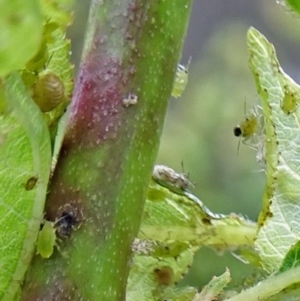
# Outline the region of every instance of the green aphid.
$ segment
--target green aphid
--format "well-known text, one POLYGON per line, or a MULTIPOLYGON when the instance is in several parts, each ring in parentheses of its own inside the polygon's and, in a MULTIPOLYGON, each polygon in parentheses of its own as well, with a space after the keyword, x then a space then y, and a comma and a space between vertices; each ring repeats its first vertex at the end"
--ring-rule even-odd
POLYGON ((245 142, 260 132, 261 128, 261 114, 258 112, 262 109, 261 108, 257 106, 249 111, 244 120, 240 124, 235 126, 233 130, 235 136, 237 137, 241 137, 244 139, 241 141, 245 142))
POLYGON ((234 128, 234 135, 237 137, 243 137, 245 142, 246 141, 251 137, 258 131, 259 125, 257 117, 253 114, 247 116, 246 119, 234 128))
POLYGON ((286 92, 283 99, 281 104, 281 108, 284 112, 285 113, 289 115, 290 114, 296 111, 296 110, 298 106, 299 101, 294 93, 290 92, 291 91, 286 91, 286 92))
POLYGON ((191 58, 190 58, 186 66, 179 64, 177 68, 176 74, 171 95, 176 98, 180 97, 185 89, 187 85, 188 79, 188 70, 191 60, 191 58))
POLYGON ((54 251, 54 246, 58 247, 57 243, 56 242, 57 239, 56 234, 55 224, 54 222, 46 221, 45 219, 43 227, 40 231, 38 236, 36 248, 37 248, 37 254, 40 254, 42 258, 47 258, 51 257, 54 251))
POLYGON ((55 246, 63 256, 66 256, 60 249, 56 241, 60 241, 63 239, 70 238, 73 231, 79 229, 84 219, 83 216, 82 210, 68 203, 58 208, 58 218, 53 222, 44 220, 42 228, 39 233, 36 245, 37 250, 37 254, 40 254, 42 258, 47 258, 51 257, 54 251, 55 246))

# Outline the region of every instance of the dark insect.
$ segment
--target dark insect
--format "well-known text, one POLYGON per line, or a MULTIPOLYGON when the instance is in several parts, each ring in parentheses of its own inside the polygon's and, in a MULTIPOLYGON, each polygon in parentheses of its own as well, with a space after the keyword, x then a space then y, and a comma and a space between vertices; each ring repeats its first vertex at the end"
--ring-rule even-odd
POLYGON ((36 177, 32 177, 28 179, 25 185, 25 189, 28 190, 28 191, 33 189, 36 185, 38 178, 36 177))
POLYGON ((48 112, 54 109, 60 104, 64 97, 64 85, 61 79, 53 72, 48 72, 40 77, 36 83, 33 88, 33 98, 36 103, 39 107, 42 112, 48 112))
POLYGON ((58 209, 59 213, 55 225, 56 231, 58 236, 62 238, 70 238, 73 231, 78 229, 81 225, 83 221, 83 218, 82 211, 76 208, 69 204, 66 204, 58 209))

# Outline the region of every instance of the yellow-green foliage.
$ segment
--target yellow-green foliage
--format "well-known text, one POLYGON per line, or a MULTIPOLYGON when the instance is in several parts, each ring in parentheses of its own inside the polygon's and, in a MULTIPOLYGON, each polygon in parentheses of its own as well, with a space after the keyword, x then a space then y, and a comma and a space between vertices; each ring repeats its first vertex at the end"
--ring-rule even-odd
MULTIPOLYGON (((70 49, 70 42, 64 38, 67 25, 71 23, 72 17, 67 9, 72 1, 39 1, 30 0, 26 1, 0 1, 0 34, 1 38, 0 55, 0 148, 1 157, 0 164, 1 225, 0 235, 1 239, 0 256, 0 300, 13 300, 16 293, 19 289, 26 271, 34 252, 34 246, 37 239, 40 225, 43 217, 44 207, 50 173, 51 157, 51 147, 49 131, 49 125, 54 136, 59 118, 64 112, 70 102, 73 86, 72 66, 69 61, 70 49), (55 101, 60 104, 47 109, 54 109, 48 113, 42 113, 32 98, 35 89, 41 101, 45 102, 49 94, 56 92, 55 101), (60 87, 51 83, 51 89, 45 89, 45 83, 39 87, 40 80, 47 78, 47 74, 53 74, 54 81, 59 82, 60 87)), ((39 246, 40 254, 46 257, 51 255, 53 246, 53 237, 48 224, 40 235, 39 246)), ((49 84, 49 78, 45 81, 49 84)))
POLYGON ((66 27, 70 23, 72 19, 71 15, 65 12, 56 15, 54 8, 54 4, 48 4, 45 1, 43 8, 45 15, 42 38, 39 49, 33 58, 27 62, 26 67, 20 72, 29 92, 37 104, 40 108, 42 112, 46 112, 46 118, 51 130, 56 129, 56 125, 57 121, 65 111, 67 105, 70 103, 73 89, 73 65, 69 62, 70 54, 70 41, 65 38, 66 27))
POLYGON ((260 229, 256 241, 256 248, 259 252, 262 264, 267 271, 277 271, 282 263, 284 258, 290 247, 299 240, 300 224, 296 216, 300 210, 300 203, 299 199, 300 191, 300 179, 299 148, 300 142, 299 127, 300 113, 297 105, 300 99, 300 88, 280 67, 273 45, 269 43, 265 37, 252 27, 248 32, 248 44, 250 55, 249 62, 250 68, 253 73, 262 102, 263 111, 265 118, 265 145, 266 153, 265 157, 266 163, 267 185, 263 201, 264 201, 263 208, 259 221, 260 229))
POLYGON ((39 46, 42 34, 42 27, 43 19, 40 6, 38 0, 30 0, 28 1, 17 0, 13 1, 0 1, 0 41, 1 39, 0 48, 0 76, 4 76, 16 70, 24 68, 26 63, 35 53, 39 46))

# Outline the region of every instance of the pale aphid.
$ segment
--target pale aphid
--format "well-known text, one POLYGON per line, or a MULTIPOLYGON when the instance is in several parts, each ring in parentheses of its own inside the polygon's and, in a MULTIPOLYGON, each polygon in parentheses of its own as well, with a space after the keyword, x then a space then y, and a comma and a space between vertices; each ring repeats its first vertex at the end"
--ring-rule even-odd
POLYGON ((45 220, 44 223, 43 228, 40 230, 36 244, 37 254, 40 254, 42 258, 47 258, 51 257, 54 251, 54 246, 58 246, 56 242, 57 239, 56 234, 55 223, 45 220))
POLYGON ((247 116, 245 120, 238 125, 234 127, 234 135, 237 137, 241 137, 245 138, 244 141, 245 141, 250 138, 257 132, 258 128, 258 120, 256 115, 252 114, 251 114, 247 116))
POLYGON ((38 105, 42 112, 48 112, 54 109, 60 104, 64 97, 64 85, 61 79, 53 72, 48 72, 40 76, 33 88, 33 98, 37 105, 38 105))
POLYGON ((152 174, 153 179, 160 184, 164 185, 163 186, 167 185, 169 188, 173 186, 180 189, 181 190, 186 190, 191 186, 193 186, 191 182, 188 179, 187 175, 183 173, 178 173, 176 172, 172 169, 166 166, 162 165, 155 165, 152 174))
POLYGON ((179 64, 177 68, 176 74, 171 95, 176 98, 179 98, 182 94, 186 87, 188 80, 188 70, 191 60, 191 56, 186 66, 179 64))
POLYGON ((285 113, 289 115, 290 114, 296 111, 297 108, 299 103, 299 100, 295 94, 296 93, 294 93, 290 91, 286 88, 285 90, 285 94, 282 101, 281 106, 281 108, 284 112, 285 113))
POLYGON ((58 217, 55 222, 47 221, 46 219, 43 223, 43 226, 39 233, 36 245, 37 250, 37 254, 39 254, 44 258, 48 258, 52 256, 55 246, 60 252, 60 249, 57 243, 60 239, 70 238, 72 233, 80 227, 83 221, 83 215, 81 209, 76 208, 70 204, 67 203, 58 209, 58 217))
POLYGON ((251 138, 251 139, 262 130, 262 125, 261 114, 259 113, 260 107, 256 107, 251 109, 247 115, 245 116, 245 120, 240 123, 240 124, 235 126, 233 130, 235 136, 243 138, 242 141, 245 142, 251 138))
MULTIPOLYGON (((269 143, 266 140, 266 136, 264 132, 264 124, 262 116, 262 108, 259 106, 255 106, 257 107, 252 108, 246 116, 244 121, 239 125, 234 128, 234 136, 242 138, 242 142, 248 146, 252 149, 256 151, 256 161, 265 167, 266 161, 266 143, 269 143)), ((238 148, 239 150, 240 140, 239 142, 238 148)))

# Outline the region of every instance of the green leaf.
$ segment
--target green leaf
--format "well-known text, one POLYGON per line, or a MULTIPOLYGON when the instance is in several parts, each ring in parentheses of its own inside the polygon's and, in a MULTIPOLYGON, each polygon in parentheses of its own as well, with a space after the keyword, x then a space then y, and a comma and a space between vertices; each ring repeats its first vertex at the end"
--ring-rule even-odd
POLYGON ((15 0, 13 1, 0 1, 0 76, 3 76, 15 70, 24 68, 27 61, 34 56, 38 49, 41 41, 42 33, 42 23, 43 21, 38 1, 36 0, 15 0))
POLYGON ((247 220, 240 216, 233 214, 228 216, 219 214, 215 214, 208 210, 200 200, 188 191, 180 190, 177 186, 172 187, 163 183, 158 183, 152 179, 148 188, 147 197, 142 220, 139 238, 148 239, 162 242, 175 241, 182 244, 187 242, 199 247, 203 245, 215 247, 219 250, 234 249, 245 245, 252 246, 256 233, 257 226, 254 222, 247 220))
MULTIPOLYGON (((70 41, 65 37, 66 33, 66 28, 72 21, 72 15, 69 11, 74 0, 54 1, 50 1, 40 0, 41 5, 44 18, 43 34, 39 49, 35 55, 27 62, 26 67, 21 73, 24 81, 30 93, 36 101, 38 105, 43 102, 51 101, 51 97, 57 98, 57 94, 62 94, 62 96, 57 104, 53 109, 46 112, 45 117, 49 127, 52 140, 53 141, 57 132, 58 120, 64 113, 71 100, 74 85, 73 74, 74 65, 70 63, 70 41), (39 83, 49 75, 58 79, 51 85, 51 81, 45 81, 42 85, 42 89, 38 89, 39 83), (57 89, 58 82, 63 88, 57 89), (37 97, 36 94, 41 95, 46 97, 37 97), (37 89, 42 92, 43 93, 36 93, 37 89)), ((43 106, 47 107, 47 103, 43 106)))
POLYGON ((296 267, 300 265, 300 242, 297 242, 296 244, 291 247, 284 260, 281 267, 280 266, 279 272, 283 272, 294 267, 296 267))
MULTIPOLYGON (((170 298, 176 300, 191 300, 196 292, 190 288, 185 288, 184 293, 179 294, 174 284, 185 274, 192 263, 194 254, 201 246, 205 245, 214 247, 218 250, 234 250, 244 246, 252 247, 256 231, 256 224, 233 214, 229 216, 212 214, 196 197, 186 190, 189 182, 185 175, 177 173, 170 168, 156 164, 148 190, 139 235, 142 240, 136 239, 132 247, 136 254, 134 257, 127 288, 127 301, 143 300, 164 300, 170 298), (177 294, 177 298, 173 297, 177 294)), ((213 279, 201 296, 208 295, 217 296, 230 279, 229 270, 218 279, 213 279)))
POLYGON ((263 35, 251 27, 248 32, 248 44, 250 56, 249 65, 254 76, 257 88, 261 98, 265 123, 265 131, 266 137, 263 137, 266 151, 265 157, 266 163, 267 184, 263 201, 263 209, 259 219, 260 229, 256 241, 256 247, 259 253, 264 268, 269 271, 277 271, 290 248, 300 239, 300 222, 299 218, 300 206, 300 156, 300 133, 299 129, 300 119, 299 103, 300 99, 300 88, 280 67, 273 45, 269 43, 263 35))
POLYGON ((44 205, 50 170, 51 153, 49 132, 41 113, 27 93, 20 77, 16 74, 9 77, 1 79, 0 92, 0 152, 1 156, 0 165, 0 215, 1 219, 0 238, 1 242, 0 251, 0 300, 11 300, 19 288, 34 251, 34 246, 43 216, 44 205))
MULTIPOLYGON (((181 301, 190 300, 196 293, 196 289, 190 288, 189 287, 181 288, 181 292, 174 284, 180 280, 183 274, 187 272, 188 267, 192 264, 194 251, 192 247, 187 247, 187 248, 174 256, 167 252, 165 257, 161 256, 155 257, 155 251, 151 253, 142 255, 136 254, 133 259, 127 286, 126 301, 134 301, 145 300, 149 301, 162 300, 168 300, 168 299, 181 301)), ((155 248, 155 243, 152 247, 155 248)))
POLYGON ((285 0, 288 5, 296 12, 299 14, 300 14, 300 1, 298 0, 285 0))
POLYGON ((295 268, 291 269, 276 275, 268 277, 268 278, 261 281, 255 286, 245 290, 225 300, 228 301, 241 301, 248 300, 246 301, 268 300, 272 300, 276 301, 283 300, 288 301, 295 300, 299 300, 299 296, 297 286, 293 292, 290 291, 287 295, 289 296, 286 300, 284 297, 284 292, 283 290, 298 282, 300 278, 300 267, 295 268), (276 299, 279 292, 281 298, 276 299), (275 298, 267 299, 272 296, 275 298))
POLYGON ((73 20, 72 14, 70 12, 72 8, 73 10, 74 0, 54 0, 50 1, 46 0, 39 0, 41 7, 42 12, 47 19, 57 23, 60 24, 61 27, 65 27, 69 25, 73 20))

